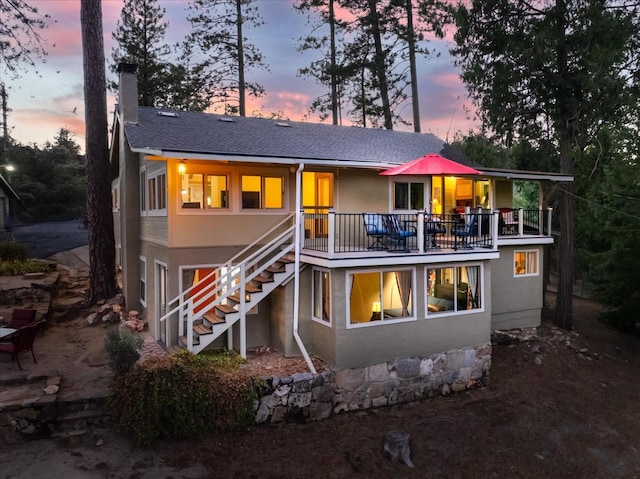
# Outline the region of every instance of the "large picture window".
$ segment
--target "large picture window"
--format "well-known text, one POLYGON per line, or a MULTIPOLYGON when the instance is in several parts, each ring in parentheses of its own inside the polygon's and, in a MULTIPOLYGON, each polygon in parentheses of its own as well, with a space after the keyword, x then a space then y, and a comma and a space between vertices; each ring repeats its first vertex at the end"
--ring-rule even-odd
POLYGON ((539 274, 538 261, 538 250, 526 250, 524 251, 514 251, 514 273, 515 277, 528 276, 536 276, 539 274))
POLYGON ((331 324, 330 280, 330 273, 327 271, 313 269, 313 319, 320 321, 326 324, 331 324))
POLYGON ((482 308, 482 298, 481 269, 480 265, 467 265, 436 268, 428 268, 427 273, 427 315, 445 312, 457 312, 482 308))
POLYGON ((356 325, 398 320, 403 319, 412 319, 414 315, 414 298, 413 294, 414 272, 411 268, 393 271, 377 271, 352 273, 348 274, 349 319, 349 325, 356 325))
POLYGON ((242 209, 283 209, 284 181, 282 177, 253 176, 249 175, 243 175, 241 180, 242 200, 242 209))

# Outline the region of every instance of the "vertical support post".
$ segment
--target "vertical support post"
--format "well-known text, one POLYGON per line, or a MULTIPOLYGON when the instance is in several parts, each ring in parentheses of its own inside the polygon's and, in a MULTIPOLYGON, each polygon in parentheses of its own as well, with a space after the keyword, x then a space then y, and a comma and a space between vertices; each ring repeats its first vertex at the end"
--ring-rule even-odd
POLYGON ((492 228, 491 236, 492 246, 492 250, 497 251, 498 249, 498 245, 499 223, 499 211, 497 210, 492 211, 493 221, 491 222, 492 228))
POLYGON ((335 211, 332 207, 328 211, 328 253, 331 257, 335 252, 335 211))
POLYGON ((422 254, 425 252, 425 239, 424 234, 425 212, 421 210, 417 212, 417 222, 416 226, 418 247, 418 252, 422 254))
POLYGON ((547 236, 551 236, 552 234, 552 216, 553 208, 551 207, 547 207, 547 236))
POLYGON ((246 267, 243 262, 240 268, 240 275, 239 296, 240 302, 239 306, 240 320, 239 324, 240 334, 240 353, 241 357, 246 359, 247 355, 246 346, 246 290, 245 286, 246 278, 246 267))
POLYGON ((518 211, 518 234, 519 236, 523 236, 524 232, 524 212, 523 208, 519 208, 518 211))

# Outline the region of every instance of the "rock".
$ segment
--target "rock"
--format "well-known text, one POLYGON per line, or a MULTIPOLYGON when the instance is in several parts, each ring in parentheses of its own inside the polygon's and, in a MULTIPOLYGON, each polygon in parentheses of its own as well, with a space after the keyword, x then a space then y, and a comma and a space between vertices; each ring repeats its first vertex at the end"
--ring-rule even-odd
POLYGON ((540 352, 541 350, 540 346, 539 345, 535 345, 531 348, 531 352, 536 354, 540 352))
POLYGON ((86 320, 88 325, 93 325, 98 323, 98 313, 96 313, 94 312, 89 315, 86 320))
POLYGON ((58 385, 54 385, 52 384, 43 389, 44 394, 46 395, 50 395, 55 394, 59 391, 59 387, 58 385))
POLYGON ((534 363, 539 366, 542 365, 542 358, 540 356, 536 356, 534 360, 534 363))
POLYGON ((408 433, 401 431, 392 431, 386 434, 384 442, 384 453, 389 456, 392 461, 400 459, 408 466, 412 468, 414 467, 410 457, 411 453, 408 433))

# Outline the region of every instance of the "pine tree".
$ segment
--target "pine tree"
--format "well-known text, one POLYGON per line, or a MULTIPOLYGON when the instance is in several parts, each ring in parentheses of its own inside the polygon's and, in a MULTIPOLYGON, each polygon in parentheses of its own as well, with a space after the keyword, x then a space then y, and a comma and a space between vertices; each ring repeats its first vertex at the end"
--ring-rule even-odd
POLYGON ((111 199, 110 168, 108 151, 105 60, 104 51, 101 0, 81 0, 81 20, 83 55, 86 136, 87 200, 87 210, 90 265, 90 282, 89 301, 93 303, 99 300, 113 297, 117 290, 115 267, 115 246, 113 216, 111 209, 111 199))
POLYGON ((246 115, 247 96, 261 97, 264 93, 264 87, 258 83, 247 81, 247 73, 253 69, 267 69, 259 49, 245 37, 247 27, 256 27, 263 24, 254 0, 193 0, 189 7, 190 14, 188 19, 193 27, 187 41, 197 47, 202 57, 199 67, 206 76, 208 95, 214 106, 222 106, 225 113, 246 115))
MULTIPOLYGON (((113 74, 117 73, 117 67, 120 62, 134 63, 138 65, 138 80, 139 104, 145 106, 159 106, 164 100, 170 87, 167 80, 167 75, 169 56, 171 52, 170 46, 164 43, 168 22, 163 20, 166 11, 158 5, 158 0, 125 0, 120 19, 117 23, 116 29, 112 34, 112 38, 117 42, 117 46, 112 49, 112 63, 110 68, 113 74)), ((111 88, 118 89, 112 83, 111 88)))
POLYGON ((13 76, 18 76, 21 62, 34 67, 36 59, 42 59, 47 55, 43 45, 45 41, 39 32, 47 27, 50 16, 41 14, 37 8, 22 0, 13 0, 9 1, 1 0, 0 5, 0 67, 13 76))

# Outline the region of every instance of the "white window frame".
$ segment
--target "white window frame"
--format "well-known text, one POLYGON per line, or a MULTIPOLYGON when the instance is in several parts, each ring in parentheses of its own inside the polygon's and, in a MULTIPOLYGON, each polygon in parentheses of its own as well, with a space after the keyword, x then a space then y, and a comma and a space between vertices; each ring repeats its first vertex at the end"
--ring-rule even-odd
POLYGON ((155 181, 155 187, 153 189, 147 187, 147 216, 167 216, 167 178, 166 169, 162 169, 147 176, 147 186, 151 181, 155 181), (158 207, 163 204, 162 208, 158 207))
MULTIPOLYGON (((331 292, 331 274, 330 270, 322 268, 312 268, 312 293, 311 312, 311 316, 312 320, 321 324, 328 327, 331 327, 333 322, 332 317, 332 302, 333 300, 331 292), (328 274, 328 294, 329 302, 328 321, 322 318, 315 315, 316 294, 315 281, 315 273, 328 274)), ((322 299, 323 291, 320 291, 320 296, 322 299)))
POLYGON ((525 249, 523 250, 514 250, 512 266, 513 268, 513 274, 514 278, 518 278, 538 276, 540 275, 540 249, 525 249), (532 273, 525 269, 525 273, 517 273, 516 268, 516 254, 525 254, 525 267, 526 269, 529 262, 528 259, 529 254, 533 253, 536 255, 535 264, 536 271, 532 273))
POLYGON ((240 206, 240 212, 254 212, 258 211, 265 212, 267 211, 272 212, 282 211, 286 209, 286 192, 287 188, 286 177, 284 174, 278 174, 278 172, 260 173, 254 173, 244 172, 240 174, 239 180, 240 206), (243 203, 242 194, 243 196, 242 182, 244 176, 249 177, 253 176, 260 178, 260 187, 259 196, 260 206, 256 208, 245 208, 242 203, 243 203), (277 179, 281 180, 281 202, 282 206, 279 208, 268 208, 264 206, 266 191, 266 179, 277 179))
MULTIPOLYGON (((427 319, 432 318, 440 318, 444 316, 454 316, 484 312, 485 300, 485 288, 484 267, 483 263, 477 262, 471 262, 469 263, 449 263, 425 265, 424 276, 424 297, 425 315, 427 319), (462 267, 479 267, 480 293, 480 307, 478 308, 461 310, 431 311, 428 310, 428 298, 429 300, 428 287, 429 282, 428 275, 429 269, 437 269, 454 268, 454 277, 458 278, 455 269, 462 267)), ((454 304, 457 309, 457 303, 455 300, 454 304)))
MULTIPOLYGON (((346 312, 345 310, 346 326, 347 329, 352 329, 372 327, 417 321, 416 308, 416 268, 409 265, 398 265, 398 267, 349 270, 346 271, 345 284, 346 312), (391 318, 361 323, 351 323, 350 314, 350 290, 352 286, 352 279, 354 274, 365 274, 375 272, 381 274, 389 272, 397 272, 399 271, 410 271, 412 275, 412 285, 411 306, 412 316, 399 318, 391 318)), ((380 305, 381 313, 384 309, 383 300, 380 305)))
POLYGON ((140 302, 143 306, 147 307, 147 302, 146 302, 148 290, 147 285, 147 259, 143 255, 139 257, 141 267, 140 274, 140 289, 139 294, 140 298, 140 302))
POLYGON ((147 215, 147 183, 146 168, 141 168, 139 175, 139 208, 141 216, 147 215))
POLYGON ((112 212, 119 212, 120 208, 120 191, 119 186, 118 184, 114 184, 111 191, 112 195, 112 212))
POLYGON ((423 208, 428 205, 428 201, 429 193, 431 188, 431 184, 429 180, 418 177, 408 176, 401 179, 395 178, 390 180, 390 192, 389 196, 390 202, 390 206, 393 211, 405 212, 406 211, 414 211, 416 210, 411 208, 411 184, 423 184, 423 208), (402 209, 396 208, 395 197, 396 183, 406 183, 408 186, 408 209, 402 209))

